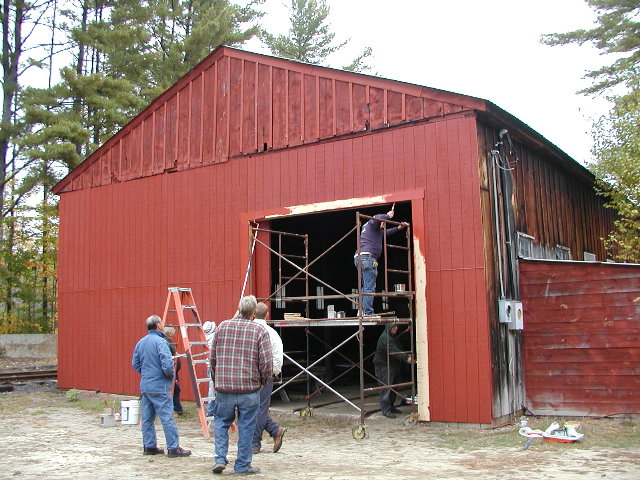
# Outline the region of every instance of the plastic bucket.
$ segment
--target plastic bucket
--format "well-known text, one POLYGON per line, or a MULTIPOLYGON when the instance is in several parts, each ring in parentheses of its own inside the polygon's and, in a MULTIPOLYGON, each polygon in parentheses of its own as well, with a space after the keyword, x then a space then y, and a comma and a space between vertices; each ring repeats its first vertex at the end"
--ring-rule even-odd
POLYGON ((139 400, 129 400, 125 401, 121 401, 121 424, 126 425, 137 425, 138 421, 140 404, 139 400))

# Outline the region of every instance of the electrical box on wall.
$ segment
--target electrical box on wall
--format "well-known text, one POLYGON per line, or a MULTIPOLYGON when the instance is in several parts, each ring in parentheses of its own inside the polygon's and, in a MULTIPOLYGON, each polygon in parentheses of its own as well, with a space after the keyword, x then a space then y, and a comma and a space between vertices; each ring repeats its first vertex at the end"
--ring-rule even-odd
POLYGON ((511 323, 511 315, 512 309, 511 304, 511 300, 506 300, 502 299, 504 300, 499 300, 499 323, 511 323))
POLYGON ((518 301, 511 301, 511 320, 508 327, 511 330, 523 330, 523 309, 522 302, 518 301))
POLYGON ((499 300, 499 322, 502 323, 508 324, 509 330, 523 330, 523 311, 522 302, 511 300, 504 300, 499 300))

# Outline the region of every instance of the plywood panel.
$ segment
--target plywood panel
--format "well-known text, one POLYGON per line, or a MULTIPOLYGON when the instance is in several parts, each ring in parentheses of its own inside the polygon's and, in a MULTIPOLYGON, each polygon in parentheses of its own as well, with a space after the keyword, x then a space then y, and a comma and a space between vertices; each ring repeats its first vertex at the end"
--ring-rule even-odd
POLYGON ((203 135, 203 83, 203 73, 194 78, 191 84, 190 102, 189 134, 187 138, 189 155, 188 162, 190 168, 196 168, 202 165, 203 135))
POLYGON ((165 127, 165 106, 163 105, 156 110, 153 115, 154 122, 153 125, 154 129, 153 140, 153 173, 156 174, 164 171, 165 165, 165 148, 166 144, 165 139, 166 132, 165 127))
POLYGON ((273 144, 273 148, 282 148, 288 145, 288 119, 287 115, 288 101, 287 71, 279 68, 273 68, 272 72, 273 80, 273 144))
POLYGON ((215 162, 216 134, 216 99, 217 87, 216 70, 215 66, 205 70, 203 73, 204 78, 203 83, 203 122, 202 155, 202 165, 208 165, 215 162))
POLYGON ((242 144, 241 151, 244 153, 254 152, 258 150, 256 145, 257 133, 256 129, 257 113, 257 100, 256 96, 257 74, 257 66, 255 62, 244 62, 243 65, 244 70, 242 79, 243 83, 242 122, 242 144))
POLYGON ((230 97, 229 60, 223 57, 216 65, 216 111, 215 150, 215 163, 226 161, 228 157, 229 147, 229 121, 230 97))
POLYGON ((273 103, 272 94, 272 87, 271 68, 263 64, 258 64, 257 95, 257 151, 263 151, 273 148, 272 133, 272 107, 273 103))
POLYGON ((336 119, 335 117, 336 134, 341 135, 352 131, 352 115, 351 84, 343 81, 335 81, 335 101, 336 119))
POLYGON ((165 131, 164 142, 165 162, 164 169, 167 170, 176 169, 178 161, 177 143, 178 135, 178 98, 177 93, 167 100, 165 114, 165 131))
POLYGON ((319 136, 319 116, 318 93, 318 78, 314 75, 305 74, 303 77, 303 113, 302 118, 303 140, 305 143, 317 140, 319 136))
POLYGON ((241 59, 231 58, 229 72, 230 77, 229 82, 229 139, 228 156, 234 156, 242 153, 242 133, 243 123, 242 118, 243 106, 245 102, 244 96, 243 81, 244 74, 243 69, 244 65, 241 59))
POLYGON ((297 72, 289 71, 287 74, 287 124, 288 146, 300 145, 303 141, 303 92, 302 79, 303 75, 297 72))

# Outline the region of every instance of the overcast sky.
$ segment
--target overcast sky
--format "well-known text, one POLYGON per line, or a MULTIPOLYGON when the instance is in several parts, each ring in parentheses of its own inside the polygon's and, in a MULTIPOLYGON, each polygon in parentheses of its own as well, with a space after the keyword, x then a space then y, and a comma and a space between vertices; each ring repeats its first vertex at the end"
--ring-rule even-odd
MULTIPOLYGON (((326 0, 331 9, 330 22, 338 40, 351 39, 343 54, 330 58, 331 67, 339 67, 349 64, 367 45, 372 47, 374 56, 371 62, 379 76, 482 98, 491 101, 526 123, 575 159, 583 164, 591 158, 591 124, 609 109, 605 99, 589 97, 575 93, 591 83, 582 79, 586 70, 597 68, 606 61, 592 45, 552 47, 540 44, 540 35, 592 27, 596 16, 583 0, 326 0)), ((289 0, 266 0, 263 7, 268 13, 262 22, 270 32, 287 34, 289 0)), ((253 41, 241 48, 260 53, 269 53, 259 42, 253 41)))

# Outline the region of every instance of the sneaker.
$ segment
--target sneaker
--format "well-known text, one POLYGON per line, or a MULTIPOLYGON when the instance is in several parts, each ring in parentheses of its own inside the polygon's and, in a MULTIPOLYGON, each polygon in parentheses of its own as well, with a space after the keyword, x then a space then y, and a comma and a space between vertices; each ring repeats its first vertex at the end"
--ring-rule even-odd
POLYGON ((246 470, 238 472, 239 471, 234 472, 235 475, 243 475, 258 474, 260 473, 260 469, 258 467, 254 467, 250 465, 246 470))
POLYGON ((395 407, 391 409, 391 413, 398 414, 403 413, 402 411, 397 408, 396 409, 395 407))
POLYGON ((278 431, 276 433, 273 438, 274 438, 273 452, 276 453, 279 451, 282 445, 284 435, 286 432, 286 427, 279 427, 278 431))
POLYGON ((143 455, 160 455, 164 454, 164 449, 157 447, 144 447, 143 451, 143 455))
POLYGON ((216 463, 212 470, 213 473, 217 474, 221 474, 222 472, 226 467, 226 465, 221 463, 216 463))
POLYGON ((168 452, 167 456, 171 458, 178 457, 184 457, 189 456, 191 455, 191 451, 179 447, 176 449, 169 449, 168 452))
POLYGON ((394 413, 390 412, 382 412, 383 416, 384 416, 388 418, 396 418, 396 415, 394 413))

